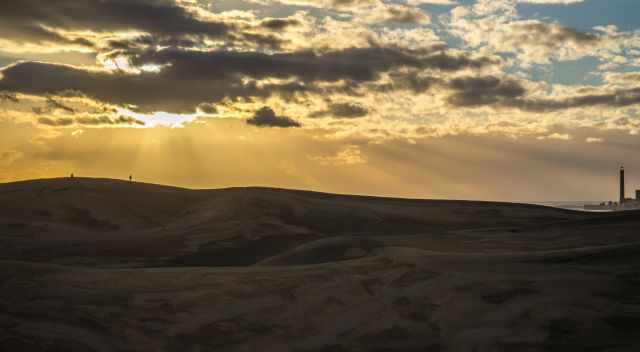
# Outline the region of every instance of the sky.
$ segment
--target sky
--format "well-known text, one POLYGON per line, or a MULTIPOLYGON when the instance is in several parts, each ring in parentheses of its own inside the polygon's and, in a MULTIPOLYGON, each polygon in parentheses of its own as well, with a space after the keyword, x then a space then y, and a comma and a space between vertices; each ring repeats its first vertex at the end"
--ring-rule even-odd
POLYGON ((617 177, 620 164, 626 167, 628 196, 640 185, 640 1, 634 0, 56 0, 8 0, 0 2, 0 182, 74 175, 125 179, 133 173, 135 180, 194 188, 263 186, 400 197, 524 201, 617 200, 617 177))

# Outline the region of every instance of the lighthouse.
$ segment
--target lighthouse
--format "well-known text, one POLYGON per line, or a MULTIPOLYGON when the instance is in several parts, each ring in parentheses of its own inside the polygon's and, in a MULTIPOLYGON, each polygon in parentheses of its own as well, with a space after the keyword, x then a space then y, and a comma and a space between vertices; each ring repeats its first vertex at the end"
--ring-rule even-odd
POLYGON ((620 171, 620 199, 619 204, 622 205, 625 201, 625 173, 624 166, 621 166, 620 171))
POLYGON ((619 202, 610 201, 606 202, 602 202, 599 204, 584 204, 584 210, 599 211, 611 211, 636 210, 640 210, 640 189, 636 190, 636 198, 626 198, 625 169, 622 165, 619 170, 619 202))

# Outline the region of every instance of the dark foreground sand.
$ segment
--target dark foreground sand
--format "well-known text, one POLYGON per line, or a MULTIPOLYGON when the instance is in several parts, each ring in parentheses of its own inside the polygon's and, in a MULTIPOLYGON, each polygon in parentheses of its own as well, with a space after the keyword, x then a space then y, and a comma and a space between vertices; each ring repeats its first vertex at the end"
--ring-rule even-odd
POLYGON ((197 191, 109 180, 65 179, 0 184, 0 351, 636 351, 640 350, 640 212, 602 214, 582 213, 529 205, 454 201, 424 201, 345 196, 296 191, 256 188, 197 191))

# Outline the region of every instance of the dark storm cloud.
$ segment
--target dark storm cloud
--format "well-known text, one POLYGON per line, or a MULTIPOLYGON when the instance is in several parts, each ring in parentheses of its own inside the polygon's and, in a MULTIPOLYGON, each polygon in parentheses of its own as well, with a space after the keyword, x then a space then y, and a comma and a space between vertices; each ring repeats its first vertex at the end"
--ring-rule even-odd
POLYGON ((49 41, 69 41, 47 28, 67 30, 89 30, 99 32, 108 32, 120 30, 138 30, 165 36, 202 35, 217 37, 223 36, 231 30, 230 25, 222 22, 201 21, 188 11, 171 0, 45 0, 2 0, 0 4, 0 36, 7 38, 38 42, 49 41))
POLYGON ((3 77, 0 81, 0 90, 19 92, 38 95, 50 94, 69 89, 80 92, 104 102, 137 105, 141 111, 193 112, 198 104, 205 102, 217 102, 225 98, 236 99, 242 98, 267 97, 273 94, 289 94, 304 93, 316 90, 315 83, 347 81, 352 86, 378 79, 382 73, 401 68, 429 69, 449 72, 469 68, 478 68, 493 64, 492 60, 484 58, 474 59, 463 56, 405 50, 394 48, 371 47, 367 48, 351 48, 321 53, 310 51, 271 54, 251 52, 213 51, 208 52, 170 49, 157 52, 143 52, 131 58, 134 65, 154 64, 165 65, 160 73, 142 73, 138 75, 89 71, 69 66, 32 62, 24 62, 5 68, 2 72, 3 77), (261 85, 246 78, 257 80, 273 78, 296 80, 288 83, 261 85))
POLYGON ((247 120, 247 124, 254 125, 260 127, 280 127, 284 128, 293 127, 301 127, 300 123, 288 117, 284 116, 280 116, 276 115, 272 109, 268 107, 263 107, 255 113, 253 117, 247 120))

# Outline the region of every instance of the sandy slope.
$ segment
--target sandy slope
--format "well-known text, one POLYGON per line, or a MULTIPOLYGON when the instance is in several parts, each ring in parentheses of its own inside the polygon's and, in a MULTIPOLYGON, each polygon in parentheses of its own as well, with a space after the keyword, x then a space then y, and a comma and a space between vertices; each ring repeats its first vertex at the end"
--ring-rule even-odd
POLYGON ((198 191, 109 180, 83 179, 62 179, 0 184, 0 351, 501 351, 634 351, 640 349, 640 213, 590 214, 519 204, 448 201, 427 201, 329 195, 309 192, 254 188, 198 191))
POLYGON ((345 236, 389 236, 399 239, 416 234, 424 246, 464 249, 469 245, 474 248, 478 242, 469 235, 454 232, 467 229, 492 228, 515 230, 533 225, 591 218, 588 214, 527 205, 473 202, 404 200, 364 197, 340 196, 308 192, 255 188, 195 191, 161 186, 110 180, 77 178, 34 181, 0 185, 0 231, 3 250, 0 254, 0 259, 30 260, 50 263, 129 267, 133 266, 196 265, 216 266, 253 264, 301 245, 328 237, 345 236))

